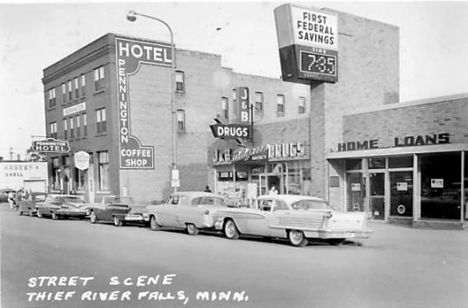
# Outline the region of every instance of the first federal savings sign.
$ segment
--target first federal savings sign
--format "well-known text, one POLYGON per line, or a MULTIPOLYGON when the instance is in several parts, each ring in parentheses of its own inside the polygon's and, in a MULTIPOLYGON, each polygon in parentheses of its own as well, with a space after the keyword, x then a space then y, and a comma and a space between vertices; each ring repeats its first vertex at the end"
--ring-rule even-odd
POLYGON ((153 65, 171 67, 171 46, 166 44, 159 44, 145 41, 116 37, 116 43, 117 85, 119 121, 119 137, 120 169, 154 169, 154 146, 143 145, 137 137, 131 134, 130 115, 129 76, 137 73, 142 65, 153 65))

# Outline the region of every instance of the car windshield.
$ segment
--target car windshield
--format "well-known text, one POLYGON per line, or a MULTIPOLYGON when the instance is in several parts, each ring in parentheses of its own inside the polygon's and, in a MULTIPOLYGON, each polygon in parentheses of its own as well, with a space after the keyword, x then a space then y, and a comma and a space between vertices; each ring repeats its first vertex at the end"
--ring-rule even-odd
POLYGON ((225 204, 224 199, 223 199, 220 197, 206 196, 203 197, 198 197, 193 199, 191 203, 193 205, 214 205, 225 206, 225 204))
POLYGON ((106 202, 107 204, 112 203, 131 204, 133 204, 133 199, 130 197, 117 196, 113 197, 110 197, 106 198, 106 202))
POLYGON ((292 209, 297 210, 316 210, 329 209, 329 208, 326 202, 322 201, 312 200, 301 200, 291 204, 292 209))
POLYGON ((65 203, 84 203, 84 202, 81 197, 77 196, 77 197, 68 196, 66 197, 61 197, 57 199, 57 201, 65 203))

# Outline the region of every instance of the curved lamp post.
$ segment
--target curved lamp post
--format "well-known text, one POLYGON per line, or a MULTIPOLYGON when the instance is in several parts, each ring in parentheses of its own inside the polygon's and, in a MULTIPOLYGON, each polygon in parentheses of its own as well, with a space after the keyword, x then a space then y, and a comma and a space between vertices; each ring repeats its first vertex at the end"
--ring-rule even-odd
MULTIPOLYGON (((170 33, 171 47, 171 104, 172 126, 172 148, 173 156, 172 163, 173 167, 172 180, 176 177, 178 181, 177 160, 177 137, 176 133, 177 131, 176 127, 177 121, 177 115, 175 107, 175 61, 176 61, 174 41, 173 34, 171 27, 164 21, 158 18, 136 12, 132 10, 127 14, 127 20, 131 22, 136 21, 138 15, 139 16, 145 17, 159 22, 166 26, 170 33)), ((177 185, 173 184, 174 192, 178 191, 177 190, 177 185)))

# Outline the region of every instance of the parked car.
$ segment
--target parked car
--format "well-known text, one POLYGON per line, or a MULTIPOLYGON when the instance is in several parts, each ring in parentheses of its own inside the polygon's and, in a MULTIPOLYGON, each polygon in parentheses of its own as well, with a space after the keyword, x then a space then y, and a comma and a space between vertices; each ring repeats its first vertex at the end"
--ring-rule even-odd
POLYGON ((14 193, 16 191, 13 189, 5 188, 7 189, 0 189, 0 203, 7 202, 8 200, 9 193, 12 192, 14 193))
POLYGON ((85 203, 82 197, 77 195, 68 195, 54 194, 50 194, 46 196, 45 201, 36 203, 37 216, 41 218, 41 217, 46 216, 51 216, 55 220, 61 218, 75 217, 80 218, 84 218, 88 215, 88 211, 85 203))
POLYGON ((221 196, 212 193, 191 191, 179 192, 173 193, 165 203, 160 205, 152 205, 147 207, 150 223, 150 227, 154 232, 164 227, 184 229, 191 235, 197 235, 200 229, 214 229, 214 222, 213 215, 218 210, 226 208, 226 204, 221 196))
POLYGON ((343 243, 346 239, 355 238, 369 238, 372 231, 367 228, 367 214, 362 212, 339 212, 331 209, 323 199, 308 196, 294 195, 265 195, 257 198, 252 208, 225 209, 217 211, 216 216, 215 228, 222 231, 228 239, 238 239, 241 234, 261 236, 268 238, 287 238, 293 246, 301 247, 308 244, 308 239, 325 239, 329 244, 336 245, 343 243))
POLYGON ((126 222, 148 223, 149 219, 145 205, 136 205, 131 197, 118 196, 114 195, 108 195, 103 197, 100 203, 88 205, 88 207, 90 214, 90 222, 94 224, 100 221, 113 222, 115 226, 121 226, 126 222))
POLYGON ((29 216, 35 216, 37 211, 36 207, 36 203, 41 202, 45 201, 45 200, 47 193, 43 192, 32 192, 31 194, 30 192, 28 199, 24 200, 18 201, 18 209, 19 215, 25 214, 23 213, 29 214, 29 216))

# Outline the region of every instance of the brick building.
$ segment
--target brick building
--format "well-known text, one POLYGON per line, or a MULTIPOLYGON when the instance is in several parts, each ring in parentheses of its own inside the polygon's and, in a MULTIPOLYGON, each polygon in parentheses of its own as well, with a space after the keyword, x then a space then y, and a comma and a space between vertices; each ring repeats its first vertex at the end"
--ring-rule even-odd
MULTIPOLYGON (((309 85, 285 82, 278 79, 242 74, 221 66, 221 55, 176 49, 175 96, 177 163, 180 179, 180 190, 203 190, 206 185, 237 203, 247 202, 249 195, 266 193, 274 186, 280 193, 316 195, 327 199, 337 210, 362 210, 371 212, 376 219, 420 221, 424 218, 459 220, 463 217, 445 217, 440 212, 422 213, 425 198, 440 197, 449 185, 458 183, 465 188, 462 178, 466 177, 465 153, 468 133, 466 125, 466 99, 447 100, 443 99, 428 103, 399 103, 399 31, 397 27, 348 14, 324 9, 337 15, 339 20, 339 79, 337 83, 314 82, 309 85), (243 141, 241 148, 238 141, 214 138, 209 128, 216 118, 231 123, 239 122, 239 102, 237 90, 241 86, 249 89, 253 120, 253 139, 243 141), (432 166, 441 165, 447 160, 456 162, 441 174, 431 174, 432 166), (406 142, 414 145, 398 146, 406 142)), ((44 78, 47 136, 70 141, 71 152, 67 154, 49 156, 49 190, 75 190, 90 200, 99 199, 104 194, 127 194, 142 202, 165 199, 171 191, 172 165, 171 61, 170 44, 115 34, 107 34, 45 69, 44 78), (75 168, 73 154, 79 150, 91 154, 89 169, 82 171, 75 168)))

